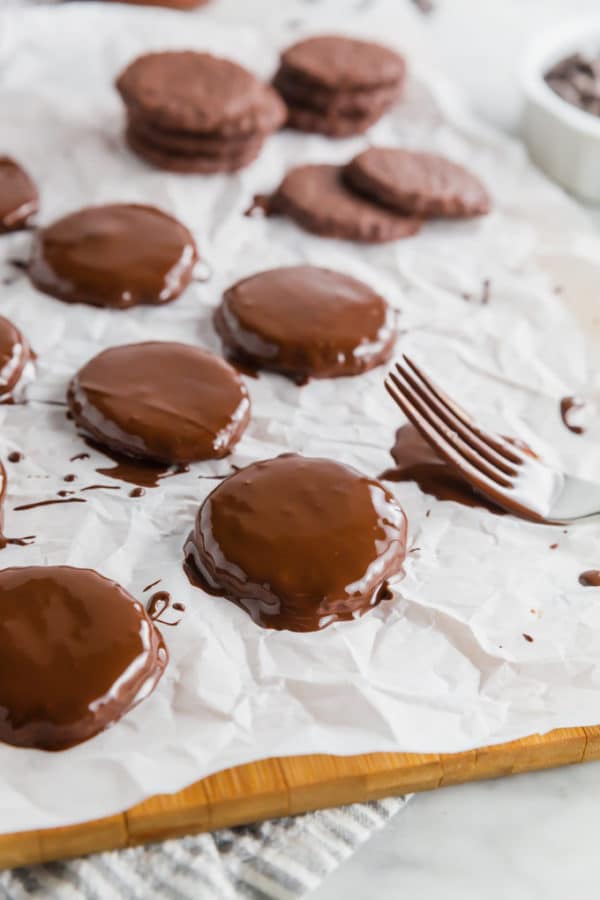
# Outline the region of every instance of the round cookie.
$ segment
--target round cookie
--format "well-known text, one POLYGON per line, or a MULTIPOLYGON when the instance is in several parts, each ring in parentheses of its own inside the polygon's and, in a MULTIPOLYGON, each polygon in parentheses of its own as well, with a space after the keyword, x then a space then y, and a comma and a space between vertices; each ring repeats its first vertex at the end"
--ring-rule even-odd
POLYGON ((383 107, 374 107, 371 111, 361 114, 334 114, 326 113, 292 103, 288 103, 287 127, 300 131, 323 134, 333 138, 344 138, 361 134, 378 121, 387 108, 387 105, 383 107))
POLYGON ((433 217, 467 218, 488 213, 491 205, 488 193, 478 178, 459 165, 438 155, 395 148, 371 147, 354 158, 345 168, 344 176, 350 186, 371 199, 388 207, 406 213, 428 218, 433 217))
POLYGON ((344 185, 341 175, 343 167, 330 164, 309 164, 292 169, 285 177, 269 203, 269 214, 282 214, 291 218, 304 229, 322 236, 344 239, 367 243, 379 243, 393 241, 413 235, 419 230, 421 223, 419 219, 402 215, 383 208, 353 193, 344 185))
POLYGON ((38 191, 33 181, 24 169, 16 162, 8 156, 0 156, 0 234, 21 229, 25 227, 32 216, 38 211, 39 203, 38 191))
POLYGON ((262 149, 263 141, 247 141, 245 148, 238 153, 227 156, 193 155, 170 151, 157 146, 142 138, 130 127, 126 132, 126 140, 131 150, 138 156, 151 165, 165 170, 182 174, 213 174, 233 172, 245 167, 254 161, 262 149))
POLYGON ((302 81, 290 75, 281 67, 273 80, 274 86, 282 95, 286 103, 328 114, 341 116, 346 115, 355 116, 368 115, 376 108, 385 110, 399 99, 401 92, 401 86, 394 84, 378 88, 338 91, 320 87, 302 81))
POLYGON ((7 319, 0 315, 0 403, 12 403, 21 398, 22 388, 34 378, 34 362, 35 356, 27 340, 15 325, 7 319))
POLYGON ((141 604, 116 583, 91 570, 58 565, 3 569, 0 573, 0 741, 16 746, 50 750, 62 750, 84 741, 113 724, 154 689, 168 663, 168 654, 161 636, 141 604))
POLYGON ((139 140, 161 149, 166 153, 177 155, 203 156, 220 159, 240 156, 253 147, 260 149, 264 141, 263 135, 258 134, 227 138, 217 135, 172 131, 158 128, 142 117, 129 115, 128 130, 139 140))
POLYGON ((194 240, 189 230, 176 219, 153 207, 135 204, 113 204, 86 208, 66 216, 36 232, 29 269, 30 278, 38 289, 63 301, 123 309, 138 305, 157 305, 171 302, 179 296, 189 283, 198 257, 194 240))
POLYGON ((218 133, 226 137, 252 132, 268 133, 277 129, 285 120, 285 107, 275 91, 261 82, 250 72, 233 62, 209 54, 190 51, 172 52, 149 53, 140 57, 130 64, 118 78, 117 87, 128 107, 160 128, 199 133, 218 133))
POLYGON ((100 353, 83 366, 70 382, 67 398, 75 423, 100 444, 125 455, 172 464, 182 464, 226 455, 241 436, 249 420, 250 403, 245 386, 236 371, 221 358, 194 346, 173 342, 146 342, 114 347, 100 353))
POLYGON ((281 54, 281 65, 288 76, 297 78, 302 81, 332 90, 346 90, 379 88, 386 85, 399 85, 405 77, 405 63, 401 56, 389 48, 376 43, 338 35, 321 35, 302 40, 288 48, 281 54))
POLYGON ((241 280, 226 291, 215 315, 215 325, 228 354, 253 367, 282 373, 301 383, 311 376, 321 378, 360 374, 386 361, 392 353, 396 335, 392 312, 384 299, 363 282, 332 270, 303 265, 269 270, 241 280))
POLYGON ((185 547, 188 572, 212 592, 219 593, 243 608, 262 627, 312 632, 336 621, 354 619, 370 609, 386 596, 387 580, 400 572, 406 553, 406 517, 394 498, 379 482, 334 461, 287 454, 276 458, 255 463, 227 478, 205 499, 197 514, 195 527, 185 547))

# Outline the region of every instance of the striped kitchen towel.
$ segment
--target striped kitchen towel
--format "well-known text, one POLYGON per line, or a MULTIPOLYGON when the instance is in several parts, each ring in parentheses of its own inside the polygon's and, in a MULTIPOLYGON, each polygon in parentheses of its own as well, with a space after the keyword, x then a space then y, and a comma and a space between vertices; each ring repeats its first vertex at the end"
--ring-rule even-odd
POLYGON ((240 897, 255 900, 293 900, 316 888, 320 882, 406 804, 408 798, 389 798, 384 800, 305 814, 166 842, 162 844, 96 855, 81 859, 13 870, 0 874, 0 897, 15 900, 34 898, 41 900, 146 900, 159 897, 168 900, 235 900, 240 897))

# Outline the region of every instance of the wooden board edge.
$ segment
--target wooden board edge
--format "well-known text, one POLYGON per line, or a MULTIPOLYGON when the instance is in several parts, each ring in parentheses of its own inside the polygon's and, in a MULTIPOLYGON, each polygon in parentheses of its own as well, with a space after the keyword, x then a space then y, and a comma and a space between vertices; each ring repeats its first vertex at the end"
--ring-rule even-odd
POLYGON ((5 869, 161 841, 171 838, 334 806, 438 788, 444 786, 600 759, 600 726, 556 730, 544 735, 533 735, 523 739, 455 754, 406 754, 380 753, 343 757, 316 755, 267 759, 219 772, 177 793, 153 797, 123 813, 86 823, 60 828, 0 835, 0 868, 5 869))

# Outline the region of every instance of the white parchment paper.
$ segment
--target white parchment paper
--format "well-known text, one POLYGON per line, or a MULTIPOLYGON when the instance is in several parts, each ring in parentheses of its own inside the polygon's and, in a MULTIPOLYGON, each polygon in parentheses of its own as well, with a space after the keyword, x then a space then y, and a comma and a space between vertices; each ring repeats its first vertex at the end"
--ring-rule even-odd
MULTIPOLYGON (((182 547, 200 501, 215 484, 198 476, 229 471, 229 461, 199 464, 133 501, 127 490, 86 493, 87 503, 13 512, 15 506, 55 497, 69 471, 77 475, 76 485, 115 481, 95 474, 105 457, 69 462, 84 447, 60 406, 68 379, 83 362, 108 345, 156 338, 185 340, 220 351, 210 318, 224 288, 244 275, 272 266, 305 261, 340 269, 371 283, 402 312, 398 351, 414 354, 467 408, 493 428, 521 436, 546 458, 573 472, 600 480, 600 425, 592 420, 585 436, 573 436, 560 422, 557 403, 564 394, 581 393, 593 399, 598 388, 600 244, 582 212, 529 165, 521 147, 470 119, 440 78, 419 68, 401 34, 373 17, 371 34, 406 50, 413 66, 406 101, 364 137, 336 142, 317 136, 282 133, 272 138, 257 163, 235 176, 181 177, 150 169, 128 152, 122 140, 123 114, 112 80, 129 59, 148 49, 196 47, 230 56, 267 78, 275 67, 279 46, 297 37, 297 21, 254 28, 224 22, 215 12, 190 17, 166 11, 84 3, 3 11, 0 17, 1 149, 24 162, 41 186, 42 224, 83 205, 113 201, 149 201, 171 212, 191 228, 214 275, 168 307, 118 312, 66 305, 36 292, 24 276, 0 287, 0 311, 24 329, 40 358, 28 405, 0 408, 1 454, 21 449, 26 459, 7 466, 6 533, 37 535, 35 545, 2 550, 1 566, 49 563, 88 566, 118 580, 137 597, 155 579, 188 609, 180 626, 164 630, 172 664, 154 695, 109 731, 67 752, 52 754, 0 745, 0 832, 56 826, 112 814, 158 792, 172 792, 218 769, 270 756, 316 752, 347 754, 371 751, 457 751, 557 727, 600 722, 600 591, 578 586, 579 572, 600 565, 599 525, 545 528, 426 497, 413 483, 390 486, 408 512, 412 550, 396 597, 359 620, 308 635, 262 630, 234 605, 190 587, 181 569, 182 547), (415 239, 373 248, 311 237, 283 219, 259 221, 242 217, 254 193, 271 190, 290 166, 308 161, 345 161, 371 140, 441 151, 478 172, 494 194, 494 212, 483 221, 428 224, 415 239), (490 303, 479 304, 484 279, 490 279, 490 303)), ((274 374, 247 381, 253 404, 252 422, 231 460, 239 466, 289 450, 333 457, 375 476, 391 465, 389 451, 402 418, 383 390, 383 370, 357 378, 312 383, 301 389, 274 374)), ((30 235, 21 233, 0 240, 0 278, 14 275, 6 260, 27 257, 30 235)), ((346 15, 345 30, 369 30, 346 15)), ((333 27, 313 14, 312 31, 333 27)))

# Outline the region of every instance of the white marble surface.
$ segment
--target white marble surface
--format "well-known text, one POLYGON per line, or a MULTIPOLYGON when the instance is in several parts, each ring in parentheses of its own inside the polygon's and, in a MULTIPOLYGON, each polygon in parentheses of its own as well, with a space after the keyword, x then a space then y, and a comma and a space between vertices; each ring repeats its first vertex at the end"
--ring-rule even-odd
POLYGON ((450 788, 415 796, 404 810, 310 895, 311 900, 364 900, 370 896, 379 900, 537 900, 567 900, 574 897, 598 897, 597 797, 600 786, 600 762, 583 765, 450 788))
MULTIPOLYGON (((598 897, 598 854, 595 824, 600 778, 600 762, 476 784, 464 785, 415 796, 402 812, 311 895, 311 900, 363 900, 367 897, 425 900, 559 900, 576 896, 598 897)), ((580 16, 600 13, 596 0, 438 0, 438 11, 415 25, 423 46, 437 64, 466 93, 479 113, 498 127, 518 132, 520 101, 518 63, 528 43, 539 29, 580 16)), ((596 221, 600 224, 600 212, 591 210, 596 221)))

